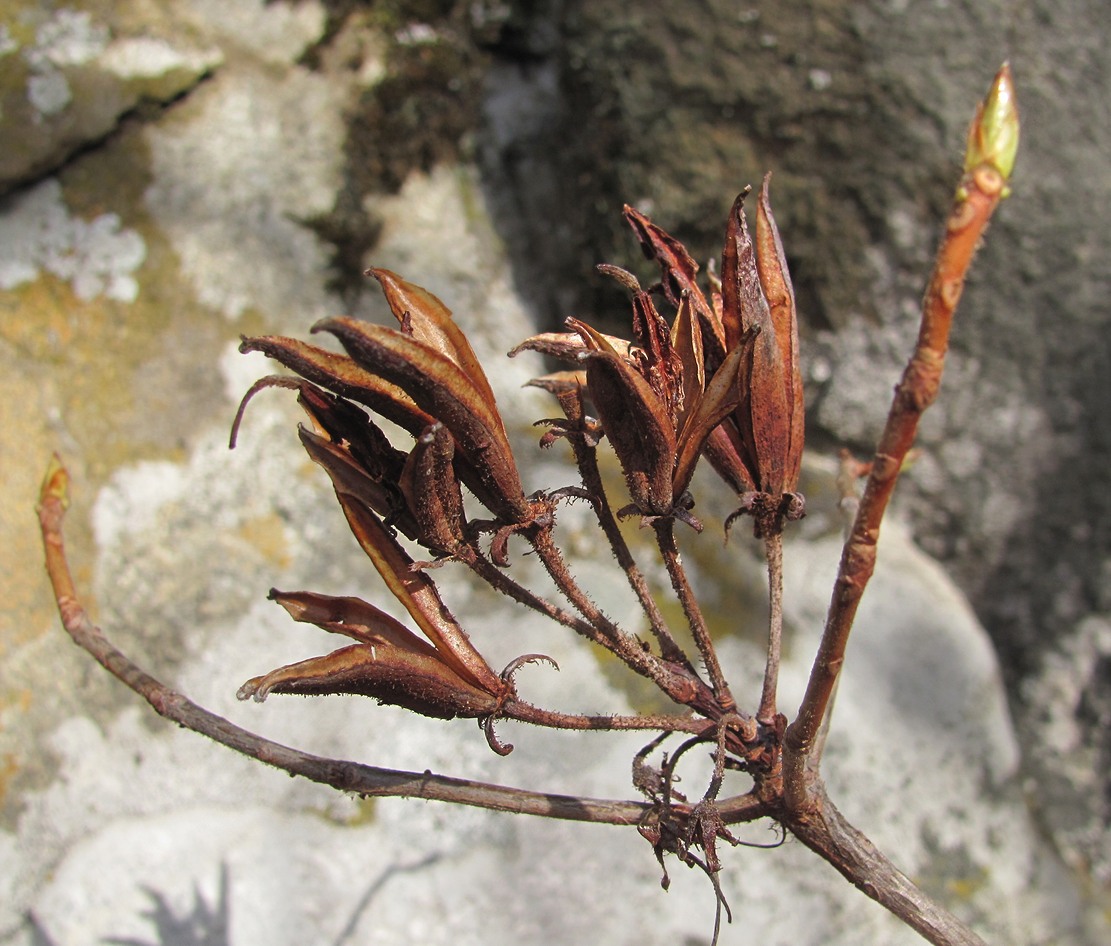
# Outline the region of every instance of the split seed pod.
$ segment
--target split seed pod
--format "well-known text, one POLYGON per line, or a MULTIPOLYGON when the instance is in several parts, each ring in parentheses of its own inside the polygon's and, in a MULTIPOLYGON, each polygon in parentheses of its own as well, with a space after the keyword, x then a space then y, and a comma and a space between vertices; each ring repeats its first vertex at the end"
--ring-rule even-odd
POLYGON ((728 347, 744 332, 758 331, 753 349, 748 395, 714 437, 708 453, 713 465, 742 496, 742 512, 753 515, 758 536, 781 531, 785 521, 803 516, 803 499, 796 493, 804 440, 804 402, 799 357, 799 340, 794 295, 780 237, 769 202, 769 174, 763 181, 757 208, 756 241, 751 238, 744 212, 745 191, 736 200, 730 214, 722 265, 721 316, 728 347))
POLYGON ((327 655, 295 663, 246 682, 239 696, 263 699, 269 693, 359 693, 433 717, 469 716, 485 719, 490 746, 503 755, 510 748, 497 742, 490 725, 512 693, 512 685, 491 669, 442 600, 435 585, 399 542, 396 531, 439 555, 461 554, 470 541, 461 488, 463 482, 494 515, 502 547, 510 531, 533 524, 547 504, 526 499, 492 390, 471 346, 436 296, 386 270, 373 271, 401 328, 392 329, 346 318, 325 319, 313 329, 334 334, 347 352, 339 354, 292 339, 274 336, 243 339, 242 351, 260 350, 300 375, 302 380, 271 376, 254 385, 243 402, 266 386, 295 387, 311 424, 299 432, 308 455, 327 472, 352 532, 393 595, 404 606, 423 638, 366 601, 301 592, 272 594, 294 618, 355 639, 355 643, 327 655), (394 447, 362 407, 393 421, 414 436, 409 452, 394 447))
POLYGON ((498 699, 448 667, 437 650, 386 613, 357 598, 330 596, 308 592, 286 593, 272 590, 269 597, 283 606, 296 621, 309 623, 358 641, 331 653, 292 664, 247 681, 236 694, 241 699, 263 700, 272 692, 306 695, 335 694, 363 694, 433 718, 488 717, 498 709, 498 699))

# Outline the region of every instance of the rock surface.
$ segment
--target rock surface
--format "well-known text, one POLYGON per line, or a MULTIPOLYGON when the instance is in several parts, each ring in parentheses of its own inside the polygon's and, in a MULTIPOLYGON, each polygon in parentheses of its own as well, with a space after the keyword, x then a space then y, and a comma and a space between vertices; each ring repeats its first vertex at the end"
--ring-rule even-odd
MULTIPOLYGON (((65 640, 43 581, 31 505, 50 451, 61 450, 75 478, 68 532, 77 578, 100 622, 131 656, 205 706, 279 740, 323 754, 558 791, 627 798, 630 760, 641 740, 504 727, 517 751, 497 759, 471 723, 438 724, 352 698, 237 704, 233 692, 246 677, 320 651, 327 642, 262 599, 271 585, 380 597, 322 478, 297 445, 292 399, 272 391, 253 402, 235 452, 225 450, 228 423, 241 392, 268 367, 235 351, 239 333, 304 333, 318 317, 344 311, 382 319, 382 301, 351 274, 370 262, 403 272, 448 300, 487 366, 526 465, 527 489, 566 485, 559 455, 536 451, 530 421, 552 409, 519 386, 541 366, 500 356, 531 329, 530 308, 584 302, 535 275, 521 250, 581 279, 614 231, 574 229, 575 219, 611 220, 622 197, 657 199, 656 218, 695 231, 678 200, 692 166, 713 231, 736 178, 775 165, 784 215, 806 234, 800 251, 807 291, 834 312, 840 258, 821 255, 835 213, 789 207, 820 178, 767 146, 736 167, 724 138, 702 162, 680 146, 705 140, 696 112, 745 105, 733 120, 769 121, 762 84, 708 105, 686 78, 716 4, 694 4, 680 44, 664 45, 610 4, 534 6, 549 18, 532 21, 501 5, 400 4, 384 13, 309 2, 188 0, 157 13, 150 3, 7 5, 0 20, 0 135, 23 144, 4 156, 0 230, 0 405, 6 459, 0 567, 10 577, 0 650, 0 943, 146 943, 694 943, 708 939, 714 902, 704 877, 676 868, 666 896, 649 849, 635 832, 498 815, 423 802, 362 802, 273 771, 162 722, 65 640), (651 104, 673 147, 662 170, 646 137, 611 167, 561 184, 595 197, 556 216, 545 188, 577 165, 538 157, 546 110, 605 92, 628 123, 651 104), (557 239, 524 234, 507 219, 513 207, 549 214, 557 239), (492 169, 515 152, 518 176, 498 178, 492 169)), ((1014 674, 1041 735, 1068 763, 1028 785, 994 648, 952 582, 893 522, 847 663, 826 765, 833 798, 909 873, 997 942, 1087 944, 1105 940, 1099 896, 1081 897, 1078 876, 1101 883, 1101 803, 1051 808, 1055 842, 1074 859, 1066 869, 1037 829, 1026 799, 1098 798, 1101 747, 1093 742, 1110 646, 1106 620, 1089 614, 1035 672, 1014 674)), ((919 173, 943 188, 970 96, 914 87, 939 81, 934 62, 910 62, 904 85, 884 86, 877 61, 865 59, 877 96, 944 114, 906 153, 919 156, 877 201, 882 227, 865 208, 835 252, 862 255, 890 277, 865 305, 899 314, 878 333, 847 316, 810 343, 830 364, 815 407, 818 420, 851 440, 874 429, 874 402, 853 403, 840 364, 878 366, 906 333, 908 287, 924 259, 934 206, 896 193, 919 173)), ((722 942, 913 943, 920 941, 796 843, 773 851, 728 851, 723 885, 737 916, 722 942)), ((642 699, 627 680, 563 633, 509 609, 447 567, 436 578, 495 666, 531 649, 553 654, 562 673, 529 667, 521 687, 538 704, 616 712, 642 699)), ((822 36, 872 35, 901 23, 894 6, 816 4, 804 30, 771 29, 757 5, 710 48, 766 50, 814 115, 857 58, 823 59, 822 36)), ((839 543, 827 462, 810 462, 812 515, 788 550, 788 650, 783 703, 797 702, 827 599, 839 543)), ((738 536, 724 557, 712 531, 685 550, 720 621, 723 657, 739 692, 754 692, 760 659, 759 614, 759 568, 738 536)), ((999 476, 983 412, 956 407, 932 434, 921 470, 999 476)), ((561 520, 607 612, 633 620, 609 562, 569 510, 561 520)), ((981 352, 983 387, 1014 436, 1042 430, 1046 414, 1024 408, 981 352)), ((1015 524, 1028 512, 1022 479, 997 500, 1015 524)), ((954 78, 977 91, 990 70, 969 59, 954 78)), ((1034 237, 1006 221, 993 234, 1008 248, 1034 237)), ((989 248, 978 265, 1003 270, 1001 251, 989 248)), ((745 837, 765 844, 775 836, 757 825, 745 837)), ((994 308, 973 291, 970 312, 994 308)), ((815 144, 800 130, 798 155, 815 144)), ((582 145, 568 133, 565 159, 582 145)))
POLYGON ((0 155, 0 190, 35 179, 60 167, 75 151, 98 143, 118 128, 123 118, 141 107, 159 108, 192 88, 223 60, 219 48, 201 40, 187 19, 170 22, 154 11, 141 12, 132 3, 93 12, 75 7, 18 3, 8 4, 0 28, 0 119, 5 129, 5 145, 0 155))

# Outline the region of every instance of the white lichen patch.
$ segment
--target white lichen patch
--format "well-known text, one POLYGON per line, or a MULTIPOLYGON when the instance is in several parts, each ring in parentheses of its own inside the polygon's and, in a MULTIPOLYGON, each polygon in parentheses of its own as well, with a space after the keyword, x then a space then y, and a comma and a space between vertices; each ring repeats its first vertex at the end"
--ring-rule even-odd
POLYGON ((64 110, 72 100, 72 91, 64 74, 57 70, 53 69, 29 76, 26 87, 28 100, 35 110, 43 116, 52 116, 64 110))
POLYGON ((146 257, 146 245, 140 233, 123 226, 118 214, 104 213, 89 220, 73 215, 65 204, 60 183, 51 178, 11 199, 0 219, 0 289, 9 290, 35 279, 45 272, 70 283, 75 295, 84 302, 103 296, 117 301, 132 302, 138 297, 139 287, 134 274, 146 257))
POLYGON ((310 45, 321 38, 327 19, 323 4, 306 0, 276 3, 265 0, 186 0, 180 4, 182 11, 203 26, 203 30, 223 45, 233 45, 267 61, 284 65, 298 59, 310 45))
POLYGON ((433 26, 425 23, 413 23, 396 32, 395 37, 396 41, 403 45, 423 45, 433 43, 439 39, 439 35, 433 26))
POLYGON ((809 69, 808 76, 808 81, 810 86, 814 91, 823 92, 829 89, 832 84, 833 80, 832 74, 827 70, 818 68, 809 69))
POLYGON ((39 27, 35 35, 35 43, 24 49, 23 56, 31 71, 27 81, 27 97, 33 108, 44 117, 56 115, 69 105, 73 97, 64 69, 85 64, 100 54, 108 44, 109 32, 105 25, 94 23, 89 13, 70 9, 61 9, 39 27))
POLYGON ((12 35, 7 25, 0 23, 0 58, 19 49, 19 44, 12 35))
POLYGON ((218 50, 202 51, 178 48, 162 39, 148 36, 137 36, 117 39, 106 48, 99 60, 100 66, 124 79, 157 77, 173 70, 186 70, 193 74, 203 73, 219 64, 223 57, 218 50))
POLYGON ((190 108, 147 131, 154 181, 146 194, 146 205, 170 240, 200 301, 234 320, 251 307, 275 319, 294 318, 302 325, 334 312, 335 304, 322 288, 320 274, 327 269, 327 248, 302 221, 330 211, 338 188, 343 157, 344 128, 340 114, 344 92, 333 83, 294 66, 280 81, 257 70, 224 71, 218 81, 194 92, 190 108))
POLYGON ((109 40, 109 31, 105 25, 94 23, 90 13, 64 8, 59 10, 37 30, 35 44, 26 50, 25 57, 34 68, 41 68, 48 64, 57 67, 80 65, 90 61, 102 52, 109 40))

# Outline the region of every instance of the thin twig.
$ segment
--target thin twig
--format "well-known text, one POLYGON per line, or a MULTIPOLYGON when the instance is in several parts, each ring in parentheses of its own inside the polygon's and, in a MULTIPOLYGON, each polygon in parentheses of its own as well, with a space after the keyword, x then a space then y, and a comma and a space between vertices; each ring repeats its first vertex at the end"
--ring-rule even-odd
POLYGON ((529 539, 538 557, 562 594, 579 612, 592 628, 590 638, 621 655, 638 648, 633 638, 606 616, 574 579, 558 547, 554 542, 549 528, 530 534, 529 539))
MULTIPOLYGON (((860 502, 860 493, 857 484, 870 472, 871 464, 858 461, 849 450, 844 448, 840 451, 836 485, 840 498, 838 506, 844 520, 843 535, 845 542, 850 538, 860 502)), ((813 773, 818 772, 827 739, 830 731, 839 688, 841 681, 839 676, 834 684, 818 731, 807 759, 807 770, 813 773)))
POLYGON ((922 319, 916 347, 897 388, 849 538, 845 544, 821 642, 796 720, 788 727, 784 748, 785 798, 790 809, 806 804, 807 761, 840 672, 848 639, 861 597, 874 569, 880 525, 904 460, 913 443, 921 415, 938 395, 952 319, 975 249, 1004 191, 1005 179, 993 166, 981 165, 965 176, 952 207, 922 307, 922 319))
MULTIPOLYGON (((589 640, 602 646, 621 659, 626 661, 626 652, 614 640, 583 619, 557 606, 516 581, 475 550, 470 549, 460 556, 461 560, 493 588, 520 603, 575 631, 589 640)), ((688 716, 667 715, 622 717, 618 716, 585 716, 555 713, 534 707, 521 711, 532 715, 528 718, 517 715, 507 707, 505 716, 528 722, 570 729, 654 729, 695 732, 705 727, 706 721, 693 720, 688 716), (647 719, 659 721, 662 725, 644 724, 638 721, 647 719), (548 722, 540 722, 540 714, 547 714, 548 722)), ((630 664, 631 668, 654 682, 664 678, 658 660, 640 650, 641 656, 648 656, 638 665, 630 664)), ((696 675, 684 656, 680 665, 688 669, 692 678, 696 675)), ((672 696, 672 691, 661 685, 661 689, 672 696)), ((528 706, 518 702, 516 706, 528 706)))
MULTIPOLYGON (((504 716, 540 725, 579 730, 586 729, 602 730, 657 729, 669 731, 700 732, 709 725, 705 720, 696 720, 687 715, 640 715, 632 716, 567 714, 541 709, 519 700, 505 706, 504 716)), ((517 582, 474 549, 466 549, 459 558, 492 587, 514 600, 566 626, 624 659, 623 652, 616 647, 610 637, 602 635, 591 624, 546 600, 517 582)), ((651 671, 658 668, 651 662, 645 662, 641 673, 652 680, 651 671)))
POLYGON ((713 729, 715 722, 691 715, 661 714, 633 715, 587 715, 566 713, 541 708, 520 700, 510 700, 505 705, 501 714, 505 718, 542 726, 570 730, 657 730, 663 732, 680 732, 700 734, 713 729))
POLYGON ((684 664, 670 663, 648 651, 639 641, 613 623, 589 597, 573 579, 560 551, 552 540, 550 530, 541 530, 529 537, 535 551, 560 591, 589 623, 591 630, 586 636, 615 654, 633 670, 651 680, 676 703, 693 707, 699 710, 714 706, 714 697, 695 673, 684 664))
POLYGON ((459 558, 477 575, 491 587, 513 600, 603 646, 608 646, 606 641, 599 639, 597 630, 581 618, 551 602, 522 585, 501 569, 496 566, 485 556, 473 549, 465 549, 459 558))
POLYGON ((674 535, 674 519, 660 518, 653 523, 661 556, 670 577, 674 591, 683 608, 693 637, 708 674, 715 698, 722 714, 735 711, 736 704, 723 673, 708 627, 683 566, 674 535))
POLYGON ((653 633, 659 644, 663 658, 681 663, 693 672, 694 668, 688 656, 676 642, 621 531, 608 499, 597 462, 597 451, 587 444, 581 436, 569 437, 584 487, 588 493, 598 521, 648 620, 653 633))
POLYGON ((783 589, 783 546, 782 533, 777 531, 766 534, 765 541, 769 587, 769 625, 767 658, 760 703, 757 715, 758 722, 774 727, 777 713, 777 688, 781 656, 783 613, 782 607, 783 589))

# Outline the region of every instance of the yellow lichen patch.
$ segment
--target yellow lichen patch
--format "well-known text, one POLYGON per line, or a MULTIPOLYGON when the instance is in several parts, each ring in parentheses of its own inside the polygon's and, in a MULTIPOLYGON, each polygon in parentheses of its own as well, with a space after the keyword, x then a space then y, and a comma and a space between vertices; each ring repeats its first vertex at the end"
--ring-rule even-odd
POLYGON ((989 876, 986 870, 982 869, 964 876, 951 878, 946 885, 952 898, 959 902, 968 902, 988 884, 989 876))
POLYGON ((241 537, 264 556, 269 563, 281 569, 286 568, 291 562, 289 552, 289 542, 283 521, 277 514, 271 512, 248 520, 241 524, 238 532, 241 537))
POLYGON ((345 824, 350 827, 358 827, 373 823, 376 819, 376 812, 377 798, 369 796, 355 798, 353 809, 345 824))
POLYGON ((4 808, 6 800, 14 779, 20 774, 20 745, 15 743, 15 751, 9 748, 14 743, 9 734, 28 712, 32 703, 32 691, 26 687, 0 691, 0 743, 3 747, 0 757, 0 812, 4 808))
POLYGON ((19 773, 19 766, 15 755, 11 753, 5 753, 2 759, 0 759, 0 806, 4 805, 12 779, 19 773))
MULTIPOLYGON (((188 400, 181 392, 183 379, 170 371, 152 372, 147 368, 165 339, 149 307, 101 299, 79 301, 68 284, 51 275, 44 275, 0 296, 0 416, 6 448, 0 458, 5 485, 5 501, 0 507, 0 567, 10 579, 4 619, 0 624, 0 657, 52 624, 54 608, 41 570, 42 554, 33 513, 37 484, 52 452, 61 451, 77 478, 77 485, 90 502, 99 487, 118 466, 139 459, 166 458, 182 452, 181 436, 190 430, 188 400)), ((74 516, 67 531, 79 582, 92 559, 87 515, 74 516)))
POLYGON ((7 578, 4 614, 0 619, 0 662, 40 634, 57 631, 57 612, 43 572, 41 543, 34 512, 38 486, 51 454, 58 451, 72 474, 76 509, 67 522, 67 545, 77 581, 92 608, 91 580, 96 561, 90 517, 98 490, 119 467, 141 460, 183 460, 195 433, 230 415, 217 358, 239 334, 239 326, 199 303, 181 271, 180 260, 145 209, 144 194, 150 180, 142 134, 126 129, 99 148, 73 161, 62 174, 29 187, 11 199, 5 212, 9 227, 7 280, 0 289, 0 458, 5 500, 0 505, 0 568, 7 578))
POLYGON ((377 798, 372 796, 345 797, 341 803, 333 804, 322 807, 313 807, 308 809, 308 813, 318 817, 327 824, 355 828, 371 824, 376 820, 376 810, 377 798))
MULTIPOLYGON (((57 435, 49 411, 51 385, 34 363, 20 357, 0 340, 0 427, 3 437, 0 453, 0 475, 4 484, 4 500, 0 505, 0 572, 7 576, 4 613, 0 620, 0 659, 50 627, 57 613, 42 568, 43 556, 34 511, 39 485, 51 453, 57 446, 57 435)), ((77 547, 84 546, 88 538, 87 530, 74 529, 74 541, 77 547)))
POLYGON ((26 687, 20 687, 0 696, 0 717, 11 711, 25 713, 30 709, 32 702, 32 691, 26 687))

